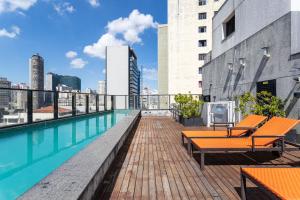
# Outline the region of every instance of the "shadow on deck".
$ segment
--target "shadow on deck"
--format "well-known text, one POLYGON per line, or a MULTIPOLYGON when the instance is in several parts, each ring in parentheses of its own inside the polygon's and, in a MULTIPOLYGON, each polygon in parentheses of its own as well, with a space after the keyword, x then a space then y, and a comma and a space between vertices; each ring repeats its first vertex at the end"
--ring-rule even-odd
MULTIPOLYGON (((185 128, 168 118, 143 117, 139 123, 136 131, 130 135, 106 177, 95 198, 96 199, 240 199, 240 166, 246 166, 269 165, 284 166, 288 165, 295 166, 300 166, 300 152, 286 153, 280 158, 276 158, 270 153, 221 154, 207 154, 205 162, 206 166, 204 171, 201 171, 198 162, 200 161, 199 156, 196 155, 192 158, 188 155, 185 147, 181 145, 181 131, 185 128)), ((248 185, 247 195, 249 199, 269 199, 269 197, 262 191, 249 182, 248 185)))

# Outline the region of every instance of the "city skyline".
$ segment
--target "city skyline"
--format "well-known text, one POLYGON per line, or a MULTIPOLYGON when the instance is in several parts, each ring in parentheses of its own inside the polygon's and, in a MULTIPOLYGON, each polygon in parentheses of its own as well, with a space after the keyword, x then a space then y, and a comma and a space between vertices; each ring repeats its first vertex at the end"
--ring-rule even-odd
MULTIPOLYGON (((12 9, 4 6, 0 11, 0 19, 2 23, 0 26, 0 70, 0 77, 6 77, 14 83, 18 83, 23 82, 29 84, 28 61, 31 55, 38 53, 45 59, 45 74, 49 72, 73 76, 77 76, 82 79, 82 88, 88 88, 97 89, 97 84, 99 80, 104 80, 104 59, 101 55, 103 41, 108 42, 113 45, 124 44, 128 44, 132 46, 139 56, 139 65, 144 65, 144 85, 156 90, 157 88, 157 60, 156 27, 157 23, 166 23, 166 1, 155 3, 146 0, 139 2, 130 2, 127 0, 122 2, 102 0, 99 6, 94 7, 86 1, 79 2, 71 1, 65 4, 68 1, 52 1, 54 2, 38 1, 27 8, 17 5, 12 9), (113 27, 122 24, 125 26, 131 26, 133 22, 133 27, 130 34, 124 30, 117 30, 113 27), (139 20, 145 21, 142 23, 138 23, 139 20), (18 52, 17 56, 12 52, 18 52), (86 19, 90 23, 85 23, 86 19), (17 71, 21 73, 14 73, 17 71)), ((11 0, 7 5, 14 4, 11 0)))

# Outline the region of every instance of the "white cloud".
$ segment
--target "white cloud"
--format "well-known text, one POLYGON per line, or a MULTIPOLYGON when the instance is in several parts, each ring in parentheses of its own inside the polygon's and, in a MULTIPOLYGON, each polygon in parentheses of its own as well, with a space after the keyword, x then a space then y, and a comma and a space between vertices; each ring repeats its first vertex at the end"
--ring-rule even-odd
POLYGON ((73 51, 68 51, 65 55, 66 57, 71 59, 77 57, 78 53, 77 55, 77 52, 73 51))
POLYGON ((102 71, 103 74, 106 74, 106 70, 105 67, 102 71))
POLYGON ((97 7, 101 5, 100 4, 99 0, 88 0, 89 4, 93 7, 97 7))
POLYGON ((4 37, 13 38, 17 37, 20 33, 20 28, 16 26, 12 26, 11 29, 11 31, 6 30, 5 28, 1 29, 0 30, 0 37, 4 37))
POLYGON ((137 43, 142 43, 142 40, 140 36, 146 29, 153 28, 157 28, 157 23, 154 21, 152 16, 141 13, 137 10, 133 10, 128 17, 124 18, 119 18, 108 23, 106 28, 107 32, 101 36, 97 42, 93 44, 89 45, 84 48, 84 53, 92 57, 97 57, 103 59, 105 58, 105 46, 113 46, 124 45, 126 44, 131 45, 137 43))
POLYGON ((55 4, 53 6, 55 11, 60 15, 64 15, 66 13, 71 13, 75 12, 75 9, 73 5, 68 2, 63 2, 65 3, 55 4))
POLYGON ((19 10, 27 10, 37 2, 37 0, 0 0, 0 13, 9 12, 13 12, 19 10))
POLYGON ((143 71, 143 79, 144 79, 148 80, 153 81, 157 80, 157 69, 153 68, 144 68, 143 71))
POLYGON ((71 66, 72 68, 81 69, 85 67, 88 63, 89 62, 82 60, 84 59, 78 58, 74 59, 73 59, 70 64, 71 64, 71 66))
POLYGON ((113 35, 109 33, 102 35, 100 39, 95 43, 91 45, 84 47, 84 53, 92 57, 97 57, 101 59, 105 59, 105 50, 106 46, 115 46, 124 45, 125 43, 125 41, 118 39, 113 35))

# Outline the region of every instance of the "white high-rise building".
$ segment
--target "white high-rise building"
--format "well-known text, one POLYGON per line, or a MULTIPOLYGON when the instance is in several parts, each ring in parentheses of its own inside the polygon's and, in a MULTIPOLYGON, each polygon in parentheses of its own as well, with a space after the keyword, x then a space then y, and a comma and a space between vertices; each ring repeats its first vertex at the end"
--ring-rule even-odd
POLYGON ((138 105, 140 92, 140 72, 138 68, 137 61, 137 57, 133 49, 128 46, 108 46, 106 49, 106 95, 116 95, 114 105, 115 109, 122 108, 120 109, 129 108, 134 108, 138 105))
POLYGON ((98 81, 98 94, 102 94, 100 95, 106 94, 106 81, 104 80, 100 80, 102 81, 98 81))
MULTIPOLYGON (((202 93, 202 67, 207 54, 212 50, 212 19, 224 2, 226 0, 168 0, 168 66, 167 70, 168 76, 168 94, 186 93, 190 92, 196 94, 202 93)), ((165 47, 159 45, 164 43, 159 43, 158 51, 164 53, 160 50, 165 47)), ((167 76, 159 75, 158 77, 164 78, 167 76)), ((161 85, 159 85, 159 91, 161 91, 161 85)), ((163 72, 166 70, 159 70, 159 72, 163 72)), ((159 83, 164 81, 159 79, 159 83)), ((165 38, 165 34, 161 35, 165 38)), ((166 84, 162 84, 163 88, 166 84)), ((164 65, 159 67, 164 67, 164 65)))

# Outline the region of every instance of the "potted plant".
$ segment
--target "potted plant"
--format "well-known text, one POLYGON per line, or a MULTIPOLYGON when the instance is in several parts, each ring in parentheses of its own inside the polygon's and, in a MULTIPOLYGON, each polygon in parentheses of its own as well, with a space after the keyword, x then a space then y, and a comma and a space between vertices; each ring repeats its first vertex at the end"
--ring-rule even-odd
POLYGON ((243 116, 245 116, 251 113, 252 114, 256 114, 261 115, 268 116, 269 119, 273 117, 274 116, 284 117, 286 114, 284 110, 284 108, 283 101, 279 98, 275 96, 274 97, 271 93, 264 91, 259 93, 258 93, 256 97, 254 96, 249 92, 246 93, 238 97, 239 105, 236 111, 240 111, 243 116))
POLYGON ((175 101, 179 110, 179 122, 185 126, 199 126, 203 124, 203 123, 200 116, 201 114, 201 110, 203 103, 203 101, 195 98, 191 95, 192 94, 186 95, 179 94, 175 96, 175 101))

